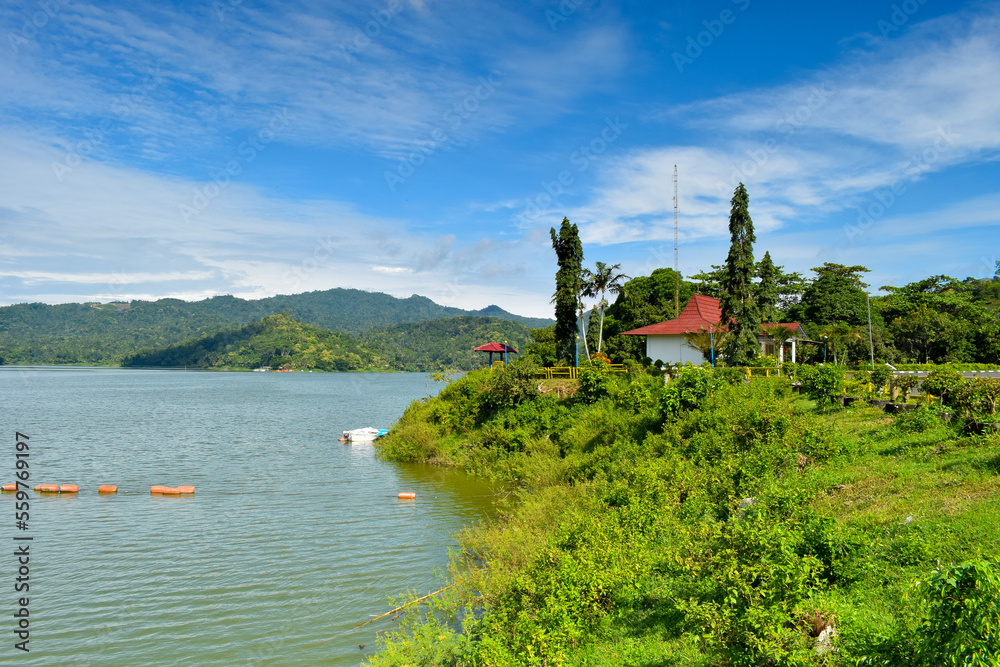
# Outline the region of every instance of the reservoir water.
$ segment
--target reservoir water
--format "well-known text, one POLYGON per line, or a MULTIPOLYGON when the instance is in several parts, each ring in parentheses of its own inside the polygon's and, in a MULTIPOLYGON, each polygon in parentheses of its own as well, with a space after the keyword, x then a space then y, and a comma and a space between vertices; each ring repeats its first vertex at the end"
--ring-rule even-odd
POLYGON ((379 461, 371 445, 345 445, 336 440, 345 428, 390 426, 412 400, 435 393, 441 386, 422 374, 231 373, 105 369, 0 367, 0 480, 14 480, 15 430, 30 435, 30 483, 76 483, 79 496, 44 496, 31 491, 28 531, 17 530, 13 494, 0 496, 0 500, 0 664, 39 665, 358 665, 377 645, 377 632, 393 627, 389 618, 357 630, 352 628, 391 608, 390 599, 409 593, 426 594, 441 588, 455 532, 488 516, 494 498, 489 487, 460 473, 379 461), (17 565, 13 537, 30 535, 30 654, 14 649, 17 565), (149 486, 194 484, 197 494, 183 497, 150 496, 149 486), (118 495, 98 496, 100 484, 117 484, 118 495), (415 490, 416 501, 399 501, 396 493, 415 490))

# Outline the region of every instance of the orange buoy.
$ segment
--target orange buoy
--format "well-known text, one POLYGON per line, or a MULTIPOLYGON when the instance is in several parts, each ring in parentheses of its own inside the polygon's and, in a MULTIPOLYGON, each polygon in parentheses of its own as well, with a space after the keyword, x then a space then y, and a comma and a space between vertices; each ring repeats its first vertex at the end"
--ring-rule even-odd
POLYGON ((102 485, 98 487, 98 492, 101 494, 112 494, 117 493, 118 487, 114 485, 102 485))
POLYGON ((160 485, 155 485, 150 487, 150 494, 163 494, 168 487, 160 485))
POLYGON ((39 484, 34 487, 34 490, 38 492, 49 493, 56 493, 59 489, 59 485, 53 484, 39 484))
POLYGON ((176 488, 180 494, 193 494, 195 491, 195 487, 190 485, 181 485, 176 488))
POLYGON ((79 493, 79 486, 75 484, 64 484, 59 486, 59 493, 79 493))
POLYGON ((3 484, 1 488, 3 492, 13 492, 17 490, 17 487, 16 483, 9 483, 7 484, 3 484))
POLYGON ((164 495, 180 495, 180 490, 176 487, 163 487, 161 493, 164 495))
POLYGON ((398 499, 415 499, 416 497, 415 492, 398 492, 398 499))

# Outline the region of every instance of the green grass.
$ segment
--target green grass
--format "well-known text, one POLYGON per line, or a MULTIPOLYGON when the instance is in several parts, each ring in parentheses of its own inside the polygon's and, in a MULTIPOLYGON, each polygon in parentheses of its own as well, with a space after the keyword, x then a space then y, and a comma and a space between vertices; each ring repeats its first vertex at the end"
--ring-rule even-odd
POLYGON ((560 399, 519 377, 516 367, 505 374, 474 373, 446 388, 438 398, 415 403, 380 447, 382 457, 455 465, 504 483, 512 500, 495 522, 463 532, 452 568, 453 589, 422 611, 408 614, 371 664, 526 665, 766 665, 945 664, 955 656, 913 654, 914 647, 932 645, 917 584, 942 565, 1000 554, 1000 440, 965 436, 931 419, 905 421, 868 407, 817 411, 813 403, 792 396, 784 379, 733 384, 694 370, 664 387, 660 377, 583 377, 577 392, 560 399), (814 637, 828 625, 836 628, 835 652, 818 655, 814 637))

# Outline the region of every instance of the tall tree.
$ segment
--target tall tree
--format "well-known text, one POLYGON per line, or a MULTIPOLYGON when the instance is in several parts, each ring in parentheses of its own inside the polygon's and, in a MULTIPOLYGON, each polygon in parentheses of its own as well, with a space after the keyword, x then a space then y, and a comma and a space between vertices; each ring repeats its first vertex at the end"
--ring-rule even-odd
POLYGON ((753 255, 753 244, 756 240, 749 211, 749 198, 744 184, 740 182, 732 198, 729 225, 731 244, 727 259, 723 278, 721 306, 722 322, 727 325, 733 334, 727 355, 728 364, 736 366, 748 366, 759 353, 758 333, 760 326, 760 317, 753 299, 755 265, 753 255))
POLYGON ((800 304, 793 309, 794 313, 804 321, 822 325, 844 322, 852 326, 867 325, 867 302, 865 289, 867 285, 861 279, 861 274, 870 270, 863 266, 848 266, 832 263, 826 263, 822 266, 811 269, 817 276, 808 287, 804 290, 800 304))
POLYGON ((777 302, 778 298, 778 269, 771 259, 769 252, 765 252, 764 256, 755 269, 759 281, 755 287, 755 300, 762 322, 778 322, 777 302))
POLYGON ((697 293, 718 299, 722 299, 722 286, 724 279, 725 269, 717 265, 711 265, 711 270, 698 273, 691 276, 691 281, 696 281, 697 293))
POLYGON ((588 284, 588 291, 594 296, 599 296, 599 328, 597 353, 601 352, 603 337, 603 329, 605 313, 605 309, 608 305, 606 297, 607 293, 618 295, 624 289, 624 282, 631 278, 621 271, 621 265, 617 263, 609 266, 603 262, 597 261, 593 272, 585 269, 585 279, 588 284))
MULTIPOLYGON (((604 329, 608 336, 602 352, 613 360, 634 359, 638 361, 645 357, 645 345, 641 336, 618 336, 621 332, 674 318, 674 291, 676 282, 680 277, 670 268, 657 268, 650 275, 632 278, 625 284, 612 305, 607 308, 604 329)), ((688 302, 696 287, 693 283, 680 279, 680 298, 682 307, 688 302)))
POLYGON ((554 228, 550 229, 552 244, 557 256, 558 268, 556 275, 556 290, 554 296, 556 321, 555 328, 556 357, 563 363, 571 365, 574 359, 577 330, 576 316, 579 297, 582 293, 581 276, 583 252, 577 226, 564 217, 558 235, 554 228))

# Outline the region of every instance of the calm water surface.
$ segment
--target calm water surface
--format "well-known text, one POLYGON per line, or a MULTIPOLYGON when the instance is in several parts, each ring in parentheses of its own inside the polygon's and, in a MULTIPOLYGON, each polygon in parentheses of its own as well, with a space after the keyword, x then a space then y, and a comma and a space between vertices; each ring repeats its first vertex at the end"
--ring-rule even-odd
POLYGON ((389 597, 411 592, 426 594, 441 587, 454 532, 487 516, 493 503, 492 490, 473 478, 436 469, 377 461, 371 445, 345 445, 336 440, 345 428, 390 426, 412 399, 435 393, 439 386, 422 374, 265 374, 101 369, 1 368, 0 373, 0 480, 13 480, 15 430, 30 435, 31 483, 79 483, 79 497, 31 495, 30 654, 14 650, 15 576, 13 549, 15 498, 5 493, 0 502, 0 592, 0 664, 127 665, 356 665, 377 646, 376 632, 393 626, 386 620, 355 631, 353 627, 390 608, 389 597), (195 484, 198 493, 187 497, 151 497, 150 485, 195 484), (117 496, 97 496, 99 484, 118 484, 117 496), (398 501, 400 490, 416 491, 417 501, 398 501))

